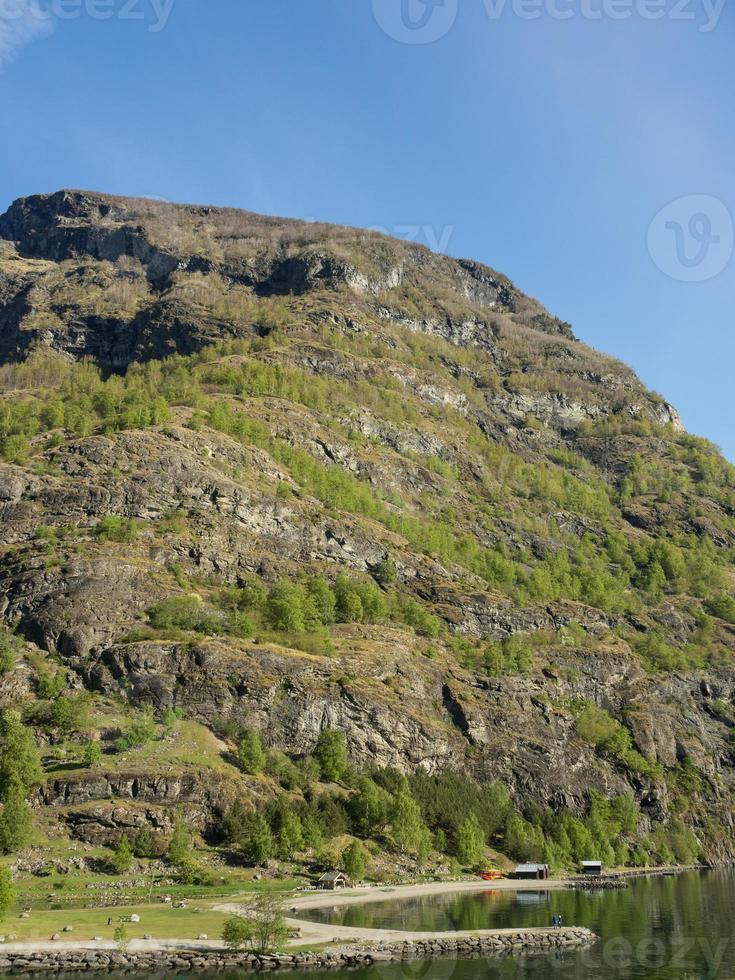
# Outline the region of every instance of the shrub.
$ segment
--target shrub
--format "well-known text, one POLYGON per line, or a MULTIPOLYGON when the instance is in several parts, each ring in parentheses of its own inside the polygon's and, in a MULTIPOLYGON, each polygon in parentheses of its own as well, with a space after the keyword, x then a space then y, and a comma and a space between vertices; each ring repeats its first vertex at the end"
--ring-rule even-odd
POLYGON ((710 614, 731 624, 735 624, 735 597, 722 593, 709 599, 705 604, 707 610, 710 614))
POLYGON ((226 920, 223 927, 221 937, 226 947, 231 950, 238 951, 250 945, 253 939, 254 933, 254 926, 251 920, 247 918, 239 916, 230 916, 226 920))
POLYGON ((138 526, 135 520, 123 518, 118 516, 108 515, 100 520, 95 528, 95 534, 100 540, 118 543, 131 543, 136 540, 138 533, 138 526))
POLYGON ((131 726, 126 732, 115 740, 115 750, 119 753, 133 749, 143 747, 155 739, 157 732, 155 721, 151 712, 144 712, 131 726))
POLYGON ((176 629, 198 632, 204 634, 215 634, 223 629, 224 617, 215 610, 204 603, 197 595, 171 597, 163 600, 148 610, 149 621, 154 628, 163 630, 176 629))
POLYGON ((85 743, 82 755, 82 764, 89 768, 93 768, 98 765, 102 758, 102 750, 99 743, 96 739, 92 739, 85 743))

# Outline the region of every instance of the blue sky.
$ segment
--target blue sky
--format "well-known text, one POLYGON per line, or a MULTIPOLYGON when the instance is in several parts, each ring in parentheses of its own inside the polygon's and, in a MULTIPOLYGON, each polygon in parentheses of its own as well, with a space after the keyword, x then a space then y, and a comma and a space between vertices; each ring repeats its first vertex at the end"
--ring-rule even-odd
POLYGON ((238 206, 262 212, 377 227, 488 262, 570 322, 583 340, 632 364, 647 383, 679 407, 688 428, 717 442, 735 460, 735 433, 730 424, 733 386, 735 283, 731 217, 735 212, 734 70, 735 0, 446 0, 435 8, 410 0, 0 0, 0 209, 21 195, 69 186, 174 200, 238 206))

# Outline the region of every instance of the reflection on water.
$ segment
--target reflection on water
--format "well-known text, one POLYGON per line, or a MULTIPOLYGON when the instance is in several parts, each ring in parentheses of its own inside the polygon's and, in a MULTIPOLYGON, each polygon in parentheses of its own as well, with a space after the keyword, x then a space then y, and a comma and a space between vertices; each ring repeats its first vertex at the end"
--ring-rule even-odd
MULTIPOLYGON (((725 872, 686 873, 676 877, 651 877, 634 880, 626 890, 583 892, 558 890, 523 892, 508 892, 490 889, 480 893, 437 896, 401 901, 391 900, 335 910, 311 910, 307 917, 346 926, 432 931, 461 930, 550 925, 552 915, 560 914, 565 924, 587 926, 601 936, 601 942, 588 949, 568 953, 453 963, 453 980, 476 978, 543 977, 660 980, 735 980, 735 873, 725 872)), ((381 968, 379 975, 387 980, 412 975, 398 967, 396 972, 381 968)), ((423 963, 417 976, 442 980, 446 973, 432 973, 432 968, 423 963)), ((374 980, 376 974, 366 971, 361 974, 374 980)))
MULTIPOLYGON (((356 907, 308 912, 309 918, 352 926, 404 928, 411 930, 472 929, 548 925, 552 915, 561 914, 565 923, 588 926, 601 936, 601 942, 587 949, 559 953, 452 961, 443 960, 408 964, 387 964, 357 971, 287 972, 293 980, 479 980, 614 980, 735 980, 735 872, 692 873, 676 877, 638 879, 627 890, 590 893, 565 891, 501 892, 493 889, 471 895, 435 896, 401 902, 392 900, 356 907)), ((203 976, 203 980, 243 980, 245 973, 221 973, 203 976)))

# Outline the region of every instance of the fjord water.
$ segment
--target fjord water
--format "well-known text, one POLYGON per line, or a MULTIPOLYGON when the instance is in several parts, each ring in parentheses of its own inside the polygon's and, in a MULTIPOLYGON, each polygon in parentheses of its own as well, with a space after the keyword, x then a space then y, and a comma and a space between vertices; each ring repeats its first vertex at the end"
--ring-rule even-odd
POLYGON ((424 930, 478 929, 550 925, 552 915, 561 914, 565 925, 585 925, 602 937, 600 942, 588 949, 566 953, 448 962, 420 963, 406 966, 392 965, 348 974, 361 980, 397 980, 403 976, 433 980, 469 980, 480 977, 495 980, 517 977, 542 978, 546 977, 651 980, 733 980, 735 976, 735 872, 716 872, 688 872, 676 877, 651 876, 634 880, 627 889, 590 892, 559 890, 524 892, 502 892, 491 888, 480 894, 435 896, 409 901, 389 901, 330 910, 312 910, 308 918, 354 927, 424 930))

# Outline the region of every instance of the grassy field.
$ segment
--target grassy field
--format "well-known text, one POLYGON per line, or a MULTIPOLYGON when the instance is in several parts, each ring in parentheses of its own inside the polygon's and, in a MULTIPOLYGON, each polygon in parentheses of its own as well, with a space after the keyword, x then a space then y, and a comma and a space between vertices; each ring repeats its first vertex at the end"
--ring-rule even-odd
POLYGON ((140 923, 125 922, 129 939, 140 939, 149 934, 157 939, 173 939, 194 940, 204 933, 211 939, 219 939, 226 916, 200 904, 194 904, 185 909, 175 909, 169 906, 159 904, 107 909, 68 909, 52 911, 32 911, 28 919, 19 918, 17 913, 11 913, 1 922, 0 933, 15 935, 20 942, 48 941, 54 933, 60 933, 64 939, 71 941, 91 940, 96 936, 112 940, 115 928, 119 925, 122 917, 128 917, 134 913, 140 916, 140 923), (62 933, 66 925, 74 930, 70 933, 62 933))

